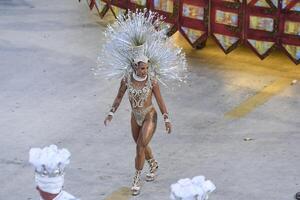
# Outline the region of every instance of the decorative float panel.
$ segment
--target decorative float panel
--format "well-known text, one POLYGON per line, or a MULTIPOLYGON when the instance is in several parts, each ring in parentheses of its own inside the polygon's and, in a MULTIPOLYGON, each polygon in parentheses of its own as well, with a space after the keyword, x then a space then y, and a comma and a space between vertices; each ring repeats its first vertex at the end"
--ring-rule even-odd
POLYGON ((246 19, 245 17, 244 37, 249 47, 262 59, 268 56, 273 49, 275 49, 279 42, 278 37, 280 12, 278 0, 247 0, 247 4, 245 7, 246 19))
POLYGON ((128 6, 128 0, 111 0, 110 4, 110 8, 115 17, 116 17, 120 14, 123 14, 127 12, 128 6))
POLYGON ((242 12, 243 10, 242 1, 236 0, 212 0, 211 3, 210 29, 211 35, 223 51, 227 54, 236 48, 238 44, 242 42, 242 37, 243 19, 242 12))
POLYGON ((127 7, 129 10, 133 10, 133 11, 137 9, 140 9, 149 8, 149 0, 127 0, 128 4, 127 3, 127 7))
POLYGON ((179 9, 179 0, 150 0, 150 5, 149 3, 150 9, 150 10, 154 11, 158 13, 162 16, 164 17, 165 24, 168 26, 168 31, 167 35, 170 36, 175 33, 178 29, 178 25, 179 9))
POLYGON ((167 26, 169 26, 168 37, 178 30, 184 37, 194 48, 199 49, 204 47, 208 36, 211 36, 226 54, 235 49, 239 44, 243 43, 250 47, 259 58, 263 59, 269 55, 273 49, 278 47, 285 52, 294 63, 300 64, 300 0, 86 0, 90 9, 96 8, 101 18, 104 17, 108 10, 111 10, 115 17, 122 13, 123 14, 130 10, 147 8, 158 13, 163 16, 167 26))
POLYGON ((95 2, 95 8, 96 8, 98 13, 101 18, 103 18, 109 9, 109 1, 107 0, 94 0, 95 2))
POLYGON ((208 27, 209 5, 209 1, 207 0, 182 0, 179 4, 179 29, 181 33, 194 48, 200 48, 204 47, 208 36, 208 27))
POLYGON ((296 0, 283 0, 282 5, 282 14, 280 22, 280 29, 281 47, 285 53, 289 56, 294 63, 299 64, 300 62, 300 2, 296 0))

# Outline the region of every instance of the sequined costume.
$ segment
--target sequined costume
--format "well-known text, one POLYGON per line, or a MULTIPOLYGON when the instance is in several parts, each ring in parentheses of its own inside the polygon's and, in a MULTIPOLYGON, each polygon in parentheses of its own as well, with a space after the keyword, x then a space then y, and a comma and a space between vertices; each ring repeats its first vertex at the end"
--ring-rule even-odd
POLYGON ((151 79, 148 77, 146 81, 145 86, 142 88, 135 87, 133 83, 132 84, 131 75, 127 80, 127 85, 129 101, 130 101, 132 109, 132 113, 136 121, 139 126, 142 126, 143 123, 148 112, 149 113, 153 108, 154 110, 154 107, 151 103, 151 105, 144 108, 145 101, 148 99, 152 92, 152 86, 151 79))
POLYGON ((106 39, 99 57, 99 69, 96 73, 108 79, 117 78, 122 78, 118 93, 106 118, 103 124, 107 125, 112 119, 122 100, 123 96, 127 91, 132 110, 131 125, 131 132, 136 145, 135 167, 136 171, 131 189, 133 195, 139 195, 141 187, 141 172, 143 168, 145 160, 148 162, 150 171, 146 175, 146 181, 153 181, 158 167, 158 162, 155 160, 150 147, 150 142, 156 130, 157 122, 157 113, 152 103, 152 95, 155 97, 165 123, 167 133, 171 133, 171 123, 166 106, 161 95, 158 82, 170 87, 169 80, 179 84, 185 81, 187 69, 185 55, 166 35, 167 28, 159 15, 150 11, 145 10, 143 11, 138 10, 134 12, 130 11, 125 15, 119 15, 115 24, 109 25, 105 33, 106 39))

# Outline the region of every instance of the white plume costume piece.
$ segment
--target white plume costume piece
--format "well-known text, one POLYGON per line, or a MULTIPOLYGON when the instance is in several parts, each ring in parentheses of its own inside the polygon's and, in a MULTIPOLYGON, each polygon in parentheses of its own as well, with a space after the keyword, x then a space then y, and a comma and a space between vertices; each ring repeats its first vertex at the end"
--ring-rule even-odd
POLYGON ((182 179, 181 179, 176 183, 171 185, 171 192, 170 199, 173 200, 206 200, 208 199, 208 195, 213 192, 216 188, 216 186, 209 180, 205 180, 205 176, 197 176, 192 179, 192 180, 188 178, 182 179))
POLYGON ((55 177, 41 176, 40 174, 36 173, 35 176, 35 181, 37 185, 42 191, 53 194, 57 194, 61 191, 64 184, 64 177, 63 175, 55 177))
POLYGON ((171 39, 166 36, 167 28, 162 20, 163 18, 156 13, 145 9, 143 12, 138 10, 134 12, 129 11, 127 15, 122 15, 118 16, 117 21, 111 25, 109 25, 105 33, 106 39, 101 52, 98 58, 98 73, 108 79, 119 78, 126 76, 133 71, 133 65, 140 61, 147 62, 149 67, 148 74, 150 78, 153 77, 165 85, 168 81, 175 80, 181 82, 185 81, 187 69, 185 55, 181 50, 181 49, 175 46, 171 39))
POLYGON ((65 167, 70 163, 70 159, 71 153, 66 149, 58 149, 56 145, 51 145, 42 149, 40 148, 31 148, 29 154, 29 161, 35 169, 35 180, 36 184, 39 188, 41 190, 48 193, 54 194, 58 194, 54 200, 77 200, 72 195, 62 190, 64 183, 65 167))

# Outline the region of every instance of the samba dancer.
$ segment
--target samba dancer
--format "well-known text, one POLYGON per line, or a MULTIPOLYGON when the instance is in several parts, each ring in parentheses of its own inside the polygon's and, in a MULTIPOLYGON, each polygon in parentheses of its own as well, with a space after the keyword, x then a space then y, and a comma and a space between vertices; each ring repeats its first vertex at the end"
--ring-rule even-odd
POLYGON ((126 91, 128 91, 129 100, 132 108, 131 121, 131 129, 133 138, 136 143, 135 173, 131 190, 133 195, 138 195, 141 189, 140 178, 144 163, 146 158, 151 170, 146 175, 146 181, 153 181, 155 177, 158 167, 158 163, 154 158, 149 144, 155 132, 157 124, 157 113, 152 103, 152 96, 154 96, 164 119, 165 126, 167 133, 171 133, 172 126, 166 106, 160 91, 159 82, 165 84, 162 79, 173 79, 183 81, 186 68, 186 62, 185 57, 181 50, 173 45, 166 36, 166 30, 162 28, 162 22, 156 13, 148 12, 146 15, 146 11, 142 12, 137 11, 134 13, 130 12, 126 15, 119 16, 117 22, 108 28, 106 33, 107 41, 99 58, 100 64, 100 72, 111 77, 117 76, 122 77, 118 93, 108 114, 103 123, 107 125, 112 119, 119 106, 126 91))

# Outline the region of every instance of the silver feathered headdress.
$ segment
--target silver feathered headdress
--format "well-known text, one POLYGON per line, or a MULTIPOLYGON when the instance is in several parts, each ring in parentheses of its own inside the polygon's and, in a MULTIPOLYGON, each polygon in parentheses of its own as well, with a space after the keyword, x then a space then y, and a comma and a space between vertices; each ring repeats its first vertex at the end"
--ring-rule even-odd
POLYGON ((156 13, 145 10, 143 12, 138 10, 134 12, 129 11, 127 15, 122 15, 118 16, 117 21, 111 25, 110 24, 105 32, 106 39, 101 52, 98 58, 98 73, 109 79, 114 78, 120 78, 127 75, 133 71, 132 67, 136 59, 147 59, 149 62, 149 74, 152 78, 153 76, 163 84, 167 81, 171 80, 184 81, 186 77, 187 67, 185 56, 181 49, 175 46, 166 35, 167 28, 162 20, 163 18, 156 13))
POLYGON ((148 63, 149 61, 149 59, 146 55, 145 57, 145 52, 144 48, 145 49, 144 45, 138 45, 140 46, 136 46, 132 47, 131 51, 132 51, 133 62, 134 64, 138 64, 138 62, 143 61, 141 62, 148 63))

